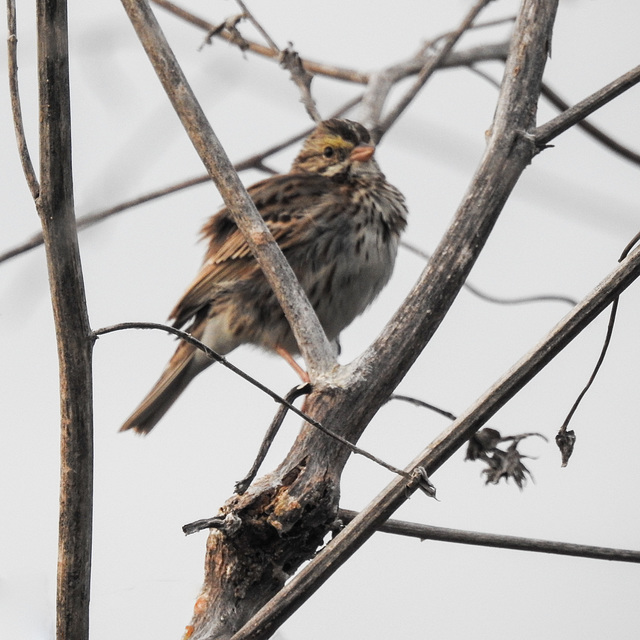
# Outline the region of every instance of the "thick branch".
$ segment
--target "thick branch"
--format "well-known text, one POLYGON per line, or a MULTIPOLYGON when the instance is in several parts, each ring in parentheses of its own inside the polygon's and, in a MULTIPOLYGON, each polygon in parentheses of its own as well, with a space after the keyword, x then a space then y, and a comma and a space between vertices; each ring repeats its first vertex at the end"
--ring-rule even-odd
MULTIPOLYGON (((395 388, 434 333, 457 294, 483 246, 516 181, 537 151, 527 133, 535 127, 535 114, 556 6, 554 1, 526 0, 516 25, 488 149, 451 226, 415 288, 380 337, 364 355, 350 366, 340 368, 336 376, 324 384, 316 384, 305 406, 307 413, 354 443, 395 388)), ((226 637, 260 604, 268 601, 310 551, 314 543, 326 533, 337 513, 340 475, 349 456, 349 450, 306 426, 279 469, 253 484, 244 495, 229 499, 219 516, 236 515, 242 524, 232 537, 213 530, 209 536, 202 610, 195 612, 193 640, 226 637), (268 566, 254 559, 256 539, 261 540, 260 553, 270 560, 268 566), (238 584, 246 597, 237 599, 238 584), (227 616, 232 605, 234 617, 227 616), (228 559, 222 566, 220 558, 228 559)), ((267 638, 338 565, 330 561, 321 579, 293 578, 290 584, 299 585, 294 594, 286 586, 263 611, 233 637, 238 638, 267 638)), ((367 523, 366 537, 372 534, 374 525, 367 523)), ((404 477, 399 484, 405 491, 408 482, 404 477)))
POLYGON ((123 5, 159 78, 198 154, 221 194, 235 221, 241 231, 275 293, 291 326, 308 368, 312 380, 321 374, 329 372, 336 364, 334 353, 314 312, 295 276, 239 179, 200 106, 174 56, 146 0, 122 0, 123 5))
POLYGON ((58 348, 61 403, 61 472, 57 604, 57 637, 61 640, 84 640, 88 638, 92 518, 93 448, 91 359, 92 339, 88 320, 74 215, 71 157, 71 136, 66 2, 58 0, 37 0, 40 124, 40 193, 36 203, 43 230, 58 348))
MULTIPOLYGON (((424 468, 430 476, 505 404, 559 353, 622 292, 640 276, 640 249, 637 249, 606 278, 532 350, 486 392, 404 469, 410 473, 418 467, 424 468)), ((410 496, 414 488, 402 478, 397 478, 360 513, 351 522, 313 561, 306 566, 251 620, 234 636, 231 640, 254 640, 265 638, 308 598, 345 562, 355 553, 410 496)))

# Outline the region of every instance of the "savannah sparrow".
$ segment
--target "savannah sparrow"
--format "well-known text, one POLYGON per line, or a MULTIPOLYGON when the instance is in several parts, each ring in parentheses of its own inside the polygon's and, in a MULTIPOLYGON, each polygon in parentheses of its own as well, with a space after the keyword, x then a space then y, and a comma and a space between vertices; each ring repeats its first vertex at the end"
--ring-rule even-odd
MULTIPOLYGON (((320 123, 306 140, 289 173, 268 178, 250 187, 248 192, 291 266, 316 312, 329 340, 337 343, 338 336, 376 297, 392 275, 400 234, 406 225, 407 212, 402 194, 386 181, 375 160, 369 133, 361 124, 343 119, 332 119, 320 123)), ((245 342, 282 354, 291 363, 299 348, 276 298, 228 211, 225 207, 206 222, 202 232, 209 244, 203 265, 198 275, 171 313, 174 328, 189 324, 187 331, 223 356, 245 342)), ((121 429, 147 433, 153 428, 193 378, 213 362, 206 355, 182 341, 156 384, 121 429)))

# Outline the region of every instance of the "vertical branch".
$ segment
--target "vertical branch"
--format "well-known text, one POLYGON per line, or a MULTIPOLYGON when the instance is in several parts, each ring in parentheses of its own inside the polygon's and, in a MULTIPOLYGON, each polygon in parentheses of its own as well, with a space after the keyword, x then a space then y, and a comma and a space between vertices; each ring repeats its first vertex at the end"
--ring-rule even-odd
POLYGON ((9 87, 12 113, 19 155, 27 183, 33 198, 37 198, 39 193, 39 186, 26 142, 19 94, 18 79, 17 46, 17 33, 15 0, 7 0, 8 48, 9 87))
POLYGON ((61 404, 61 471, 57 601, 57 640, 86 640, 88 636, 92 518, 93 450, 91 361, 92 337, 89 325, 75 224, 72 177, 67 12, 65 0, 37 0, 38 51, 40 118, 40 194, 36 201, 43 231, 58 349, 61 404))

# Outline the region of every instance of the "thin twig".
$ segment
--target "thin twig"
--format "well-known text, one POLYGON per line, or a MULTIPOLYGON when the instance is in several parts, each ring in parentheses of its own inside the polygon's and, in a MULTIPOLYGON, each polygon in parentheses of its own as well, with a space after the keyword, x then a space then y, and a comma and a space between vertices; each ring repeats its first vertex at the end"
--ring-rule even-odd
POLYGON ((12 114, 19 155, 26 181, 31 194, 34 200, 38 198, 40 190, 40 186, 32 163, 25 136, 19 91, 17 53, 17 32, 15 0, 7 0, 8 41, 7 39, 8 52, 9 84, 12 114))
POLYGON ((257 20, 242 0, 235 0, 240 7, 245 15, 267 42, 270 47, 275 53, 279 53, 280 49, 273 40, 267 32, 257 20))
MULTIPOLYGON (((566 467, 574 446, 576 438, 574 432, 568 432, 568 427, 576 411, 584 397, 592 385, 603 363, 610 344, 614 329, 616 316, 619 304, 619 297, 616 297, 612 303, 605 339, 598 359, 589 379, 584 387, 576 399, 557 434, 556 439, 562 455, 562 466, 566 467), (566 444, 570 441, 570 445, 566 444)), ((640 232, 626 245, 620 257, 619 262, 623 261, 640 239, 640 232)))
MULTIPOLYGON (((211 177, 207 173, 148 193, 103 210, 78 217, 76 225, 78 230, 82 230, 128 209, 178 191, 211 181, 211 177)), ((264 165, 264 159, 288 147, 309 135, 314 127, 309 127, 302 132, 294 135, 281 142, 274 145, 235 164, 234 168, 238 172, 253 168, 271 173, 264 165)), ((26 241, 0 254, 0 263, 42 245, 43 241, 42 233, 39 232, 26 241)), ((348 101, 330 117, 339 117, 359 103, 362 96, 357 96, 348 101)))
MULTIPOLYGON (((251 468, 244 478, 236 483, 234 490, 236 494, 240 494, 244 493, 253 481, 271 446, 284 420, 288 411, 288 406, 282 403, 279 409, 264 437, 255 460, 251 468)), ((310 393, 312 388, 309 382, 295 387, 285 396, 285 400, 289 403, 293 403, 299 396, 310 393)))
POLYGON ((280 49, 252 13, 241 0, 236 0, 254 26, 260 32, 274 52, 278 54, 278 59, 281 66, 289 72, 292 80, 299 90, 301 95, 301 101, 312 120, 317 123, 322 120, 316 104, 311 94, 311 83, 314 76, 303 67, 301 56, 293 49, 291 44, 284 50, 280 49))
POLYGON ((281 51, 280 60, 281 66, 290 72, 291 78, 298 88, 301 94, 301 101, 305 107, 306 111, 314 122, 320 122, 322 118, 317 108, 317 106, 311 94, 311 84, 313 77, 304 67, 301 59, 298 53, 289 46, 286 50, 281 51))
MULTIPOLYGON (((432 540, 479 546, 517 550, 622 562, 640 563, 640 551, 620 549, 544 540, 514 536, 459 530, 390 519, 377 527, 377 531, 398 535, 417 538, 421 540, 432 540)), ((338 518, 348 524, 357 516, 358 512, 340 508, 338 518)))
POLYGON ((418 75, 414 83, 397 104, 378 126, 374 126, 374 140, 379 140, 411 103, 439 65, 447 56, 461 37, 470 27, 477 16, 491 0, 478 0, 455 31, 451 32, 444 40, 444 44, 437 54, 428 60, 418 75))
POLYGON ((385 462, 381 459, 353 444, 341 436, 332 431, 297 407, 285 398, 281 396, 255 378, 231 363, 223 356, 213 350, 190 334, 177 328, 159 323, 145 322, 124 322, 98 329, 93 332, 93 336, 98 337, 106 334, 129 329, 145 329, 165 331, 181 339, 199 349, 209 357, 222 365, 300 417, 312 426, 345 446, 355 454, 360 455, 385 468, 393 473, 397 474, 410 481, 413 476, 409 473, 385 462))
MULTIPOLYGON (((359 84, 367 84, 369 75, 350 69, 304 60, 303 64, 306 70, 312 73, 359 84)), ((155 4, 208 33, 216 30, 216 25, 190 12, 167 0, 150 0, 155 4)), ((278 59, 280 53, 271 48, 245 39, 249 51, 267 58, 278 59)), ((215 36, 233 43, 232 37, 225 30, 215 31, 215 36)))
MULTIPOLYGON (((607 148, 628 160, 636 164, 640 164, 640 155, 617 141, 587 120, 577 121, 575 125, 607 148)), ((551 104, 564 113, 571 106, 563 99, 547 84, 543 83, 541 90, 541 95, 545 97, 551 104)), ((474 65, 469 65, 470 70, 484 79, 497 88, 499 88, 499 83, 487 73, 474 65)))
MULTIPOLYGON (((587 120, 582 120, 576 123, 576 126, 582 129, 589 135, 614 152, 632 162, 640 165, 640 154, 623 145, 617 141, 587 120)), ((549 100, 549 102, 559 109, 564 112, 571 108, 569 104, 547 85, 543 83, 542 90, 542 95, 549 100)))
MULTIPOLYGON (((490 60, 505 60, 507 42, 495 45, 486 45, 475 47, 463 52, 452 52, 442 63, 442 67, 449 67, 466 66, 475 61, 490 60)), ((305 59, 301 62, 305 69, 315 75, 320 75, 334 79, 357 84, 367 85, 371 79, 371 74, 352 69, 305 59)), ((234 44, 233 36, 212 23, 190 12, 167 0, 150 0, 155 4, 170 12, 174 15, 210 34, 234 44)), ((249 51, 255 54, 277 60, 277 54, 269 47, 244 39, 249 51)), ((418 73, 426 63, 423 59, 405 67, 407 72, 401 77, 418 73)), ((513 19, 507 18, 473 25, 473 29, 487 26, 492 26, 513 19)))
POLYGON ((452 413, 426 402, 413 397, 399 394, 393 394, 389 397, 389 401, 394 400, 403 401, 430 410, 443 416, 451 420, 455 420, 456 416, 452 413))
MULTIPOLYGON (((204 175, 189 179, 161 189, 156 190, 100 211, 77 217, 76 228, 80 231, 124 211, 164 196, 184 189, 212 181, 208 173, 204 175)), ((1 254, 0 259, 1 263, 37 247, 43 244, 43 237, 41 231, 24 242, 1 254)))
POLYGON ((538 148, 542 149, 553 139, 588 116, 595 111, 640 82, 640 65, 628 72, 576 104, 546 123, 536 128, 533 134, 538 148))
MULTIPOLYGON (((482 291, 467 281, 462 286, 467 289, 474 295, 482 299, 495 304, 512 305, 543 302, 562 302, 574 307, 578 301, 568 296, 548 294, 532 296, 508 297, 503 297, 492 295, 482 291)), ((400 244, 406 249, 428 261, 431 255, 410 242, 403 240, 400 244)))
POLYGON ((289 71, 292 80, 299 90, 301 94, 301 100, 307 112, 314 122, 320 122, 322 119, 318 111, 316 103, 311 94, 311 82, 313 78, 312 74, 307 71, 302 64, 302 60, 296 51, 295 52, 290 44, 285 50, 280 49, 265 29, 248 8, 242 0, 235 0, 241 8, 245 15, 267 42, 272 50, 277 54, 281 66, 289 71))

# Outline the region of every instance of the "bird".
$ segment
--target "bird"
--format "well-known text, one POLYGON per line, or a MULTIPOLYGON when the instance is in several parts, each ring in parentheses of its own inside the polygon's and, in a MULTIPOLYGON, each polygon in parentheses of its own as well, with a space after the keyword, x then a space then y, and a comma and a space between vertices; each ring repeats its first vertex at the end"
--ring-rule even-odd
MULTIPOLYGON (((288 173, 269 177, 249 187, 247 191, 294 272, 314 309, 329 341, 337 346, 340 333, 371 304, 389 280, 393 271, 400 237, 407 224, 407 207, 402 193, 387 181, 374 158, 375 149, 368 130, 356 121, 334 118, 320 122, 305 140, 288 173)), ((299 351, 294 335, 275 296, 227 208, 222 208, 205 223, 201 233, 208 246, 201 269, 169 316, 175 328, 183 328, 223 357, 242 344, 251 344, 281 355, 301 371, 293 358, 299 351)), ((146 434, 156 425, 191 381, 214 361, 192 345, 181 341, 157 382, 120 429, 146 434)))

